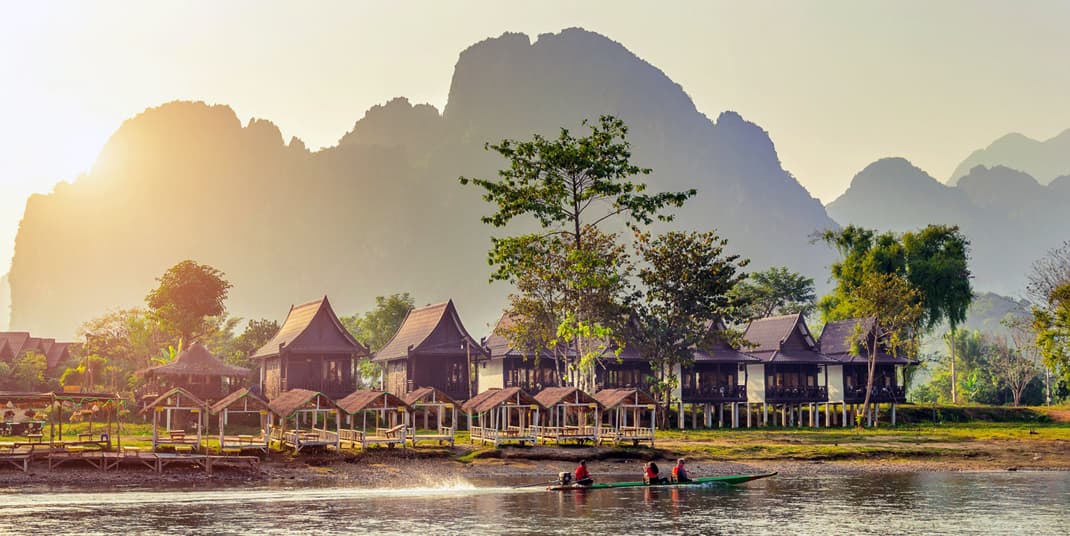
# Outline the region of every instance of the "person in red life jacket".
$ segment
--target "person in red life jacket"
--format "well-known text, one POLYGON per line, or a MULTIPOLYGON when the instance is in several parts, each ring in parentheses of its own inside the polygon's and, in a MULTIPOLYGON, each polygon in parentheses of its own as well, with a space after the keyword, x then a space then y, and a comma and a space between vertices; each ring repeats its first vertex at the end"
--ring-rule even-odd
POLYGON ((644 465, 644 483, 648 485, 653 484, 661 484, 666 482, 660 475, 660 471, 655 462, 649 462, 644 465))
POLYGON ((586 460, 581 460, 574 473, 574 480, 576 485, 583 486, 589 486, 593 484, 593 480, 586 466, 586 460))
POLYGON ((690 482, 691 480, 688 475, 687 471, 684 466, 685 464, 685 458, 680 458, 675 465, 672 470, 672 478, 673 482, 690 482))

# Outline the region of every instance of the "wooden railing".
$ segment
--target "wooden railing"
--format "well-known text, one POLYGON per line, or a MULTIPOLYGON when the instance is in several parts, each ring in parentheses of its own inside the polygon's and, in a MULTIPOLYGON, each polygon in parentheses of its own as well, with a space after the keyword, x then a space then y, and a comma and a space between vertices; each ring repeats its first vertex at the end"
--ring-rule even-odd
POLYGON ((815 402, 819 401, 823 402, 828 400, 827 388, 823 386, 788 386, 784 387, 774 386, 766 386, 766 400, 772 402, 815 402))
POLYGON ((684 402, 709 402, 732 401, 746 401, 747 389, 745 385, 720 385, 722 386, 684 387, 681 392, 684 402))
MULTIPOLYGON (((878 402, 904 402, 906 397, 905 389, 900 386, 874 386, 871 398, 871 401, 878 402)), ((859 387, 845 387, 845 400, 861 402, 865 399, 866 393, 866 389, 864 385, 859 387)))

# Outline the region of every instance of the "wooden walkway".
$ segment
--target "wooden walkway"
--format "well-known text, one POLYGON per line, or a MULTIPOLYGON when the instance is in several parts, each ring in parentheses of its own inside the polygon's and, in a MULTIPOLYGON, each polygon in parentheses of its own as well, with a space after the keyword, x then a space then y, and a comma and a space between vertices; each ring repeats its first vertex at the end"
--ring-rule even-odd
POLYGON ((216 455, 143 452, 135 447, 123 447, 122 452, 111 452, 100 450, 67 446, 62 449, 27 451, 0 452, 0 465, 11 465, 24 472, 28 472, 31 464, 38 461, 46 461, 49 471, 71 463, 83 463, 102 471, 116 470, 122 465, 142 466, 156 473, 162 473, 169 466, 175 465, 204 471, 211 476, 217 468, 227 468, 246 469, 255 474, 259 474, 261 458, 257 456, 237 455, 216 455))

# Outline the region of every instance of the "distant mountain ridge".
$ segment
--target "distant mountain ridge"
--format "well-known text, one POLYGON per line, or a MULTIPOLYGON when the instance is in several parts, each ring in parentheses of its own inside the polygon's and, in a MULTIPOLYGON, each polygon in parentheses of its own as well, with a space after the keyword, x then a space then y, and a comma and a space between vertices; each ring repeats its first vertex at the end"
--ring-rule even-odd
POLYGON ((1070 128, 1045 141, 1035 140, 1018 133, 1008 134, 996 140, 986 148, 976 150, 957 166, 948 180, 949 185, 954 186, 976 166, 981 165, 986 167, 1003 166, 1023 172, 1032 176, 1041 184, 1049 184, 1057 177, 1070 175, 1070 128))
POLYGON ((311 153, 297 137, 285 142, 275 124, 255 118, 243 126, 230 107, 179 101, 152 108, 124 122, 108 142, 89 175, 28 200, 11 269, 12 327, 63 336, 72 336, 79 323, 115 307, 139 305, 159 274, 179 260, 190 257, 223 270, 234 285, 228 305, 234 315, 280 319, 290 304, 329 293, 341 313, 367 310, 376 296, 409 290, 420 302, 454 298, 471 331, 484 333, 499 315, 508 287, 487 284, 486 252, 492 230, 478 221, 489 210, 476 189, 457 185, 458 175, 490 177, 505 163, 482 146, 506 137, 527 138, 537 132, 553 136, 561 125, 580 133, 580 120, 614 113, 629 125, 634 161, 656 171, 647 181, 652 192, 696 187, 700 193, 680 212, 672 227, 719 231, 755 268, 783 264, 825 282, 831 251, 808 242, 812 232, 836 226, 823 207, 781 166, 769 134, 732 111, 721 114, 715 123, 699 112, 680 86, 615 41, 575 28, 541 36, 533 43, 526 35, 509 33, 476 44, 460 53, 444 112, 400 98, 370 109, 335 146, 311 153))
POLYGON ((886 158, 874 162, 857 174, 846 192, 827 206, 828 212, 837 222, 884 230, 905 231, 931 223, 958 224, 972 243, 971 269, 975 277, 974 288, 1009 295, 1020 295, 1024 288, 1026 272, 1035 260, 1070 237, 1070 188, 1065 188, 1063 179, 1045 187, 1027 173, 1001 166, 975 166, 954 186, 944 185, 903 158, 886 158))

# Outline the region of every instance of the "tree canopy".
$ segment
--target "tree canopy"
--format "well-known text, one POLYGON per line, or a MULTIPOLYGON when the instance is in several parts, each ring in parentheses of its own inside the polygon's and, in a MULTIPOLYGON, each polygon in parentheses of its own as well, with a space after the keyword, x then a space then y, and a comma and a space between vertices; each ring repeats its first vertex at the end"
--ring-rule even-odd
POLYGON ((208 332, 210 326, 206 319, 210 317, 221 316, 226 311, 225 303, 231 284, 225 280, 222 272, 210 266, 199 264, 191 260, 184 260, 170 268, 158 279, 159 285, 146 296, 146 301, 151 311, 165 327, 191 343, 195 338, 208 332))
POLYGON ((741 314, 744 319, 756 319, 777 315, 796 314, 801 313, 808 316, 815 308, 817 297, 813 278, 791 271, 786 267, 772 267, 766 270, 751 273, 731 290, 739 301, 748 304, 741 314))

